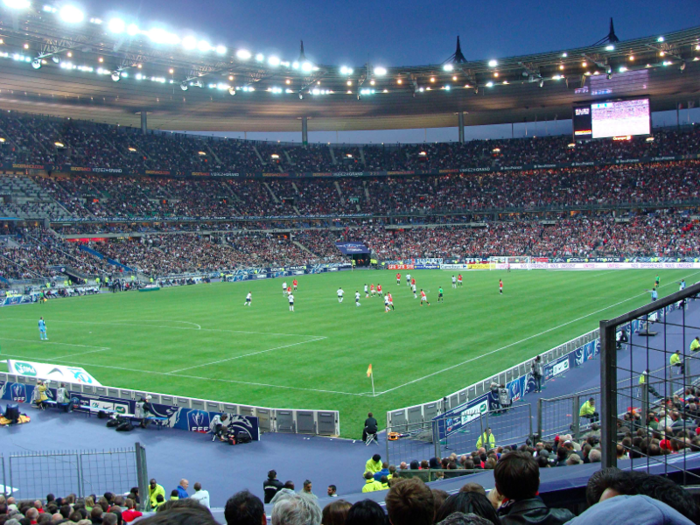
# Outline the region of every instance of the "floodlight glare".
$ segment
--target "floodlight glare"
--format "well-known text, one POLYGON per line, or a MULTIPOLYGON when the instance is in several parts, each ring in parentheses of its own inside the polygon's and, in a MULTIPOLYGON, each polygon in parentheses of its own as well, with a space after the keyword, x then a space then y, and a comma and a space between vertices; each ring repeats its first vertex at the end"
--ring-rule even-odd
POLYGON ((227 48, 226 47, 222 45, 218 45, 215 50, 217 54, 222 55, 223 55, 227 52, 227 48))
POLYGON ((59 57, 54 55, 54 56, 51 57, 53 62, 57 64, 61 63, 60 62, 60 58, 59 57))
POLYGON ((447 72, 451 72, 455 69, 454 68, 453 64, 448 63, 443 66, 443 70, 447 72))
POLYGON ((268 58, 268 64, 273 67, 275 67, 279 66, 281 61, 279 57, 273 56, 272 56, 268 58))
POLYGON ((118 82, 121 78, 121 74, 119 71, 115 71, 111 73, 111 78, 114 82, 118 82))
POLYGON ((383 76, 387 74, 387 69, 383 67, 379 66, 374 68, 374 74, 378 76, 383 76))
POLYGON ((81 23, 84 19, 84 14, 81 10, 76 7, 71 5, 67 5, 60 10, 59 15, 61 20, 67 23, 81 23))
POLYGON ((118 18, 114 18, 109 21, 108 26, 108 30, 113 33, 117 34, 121 34, 125 31, 126 27, 124 20, 118 18))
POLYGON ((38 59, 34 59, 31 64, 32 68, 36 70, 40 69, 42 67, 42 63, 40 59, 36 58, 38 59))
POLYGON ((250 59, 252 55, 249 51, 242 49, 238 50, 236 54, 237 58, 241 59, 242 60, 246 60, 250 59))
POLYGON ((300 65, 298 61, 297 63, 296 61, 292 63, 292 68, 295 69, 299 69, 300 65))
POLYGON ((197 42, 195 38, 191 36, 186 36, 188 37, 183 38, 182 43, 183 47, 187 50, 194 50, 197 46, 197 42))
POLYGON ((314 67, 313 64, 307 61, 303 63, 302 62, 301 67, 302 71, 308 72, 313 70, 314 67))
POLYGON ((25 9, 29 7, 30 7, 30 1, 28 0, 4 0, 4 5, 9 8, 14 9, 25 9))
POLYGON ((230 96, 235 96, 236 94, 236 90, 232 87, 228 89, 230 96))
POLYGON ((137 25, 133 24, 130 24, 127 28, 126 30, 128 35, 132 37, 137 35, 140 31, 137 25))
POLYGON ((160 44, 168 44, 175 45, 180 42, 180 38, 176 35, 165 30, 161 28, 152 28, 148 33, 149 38, 155 43, 160 44))
POLYGON ((613 51, 615 49, 614 45, 609 45, 605 47, 605 50, 609 51, 613 51))
POLYGON ((265 57, 264 56, 263 54, 259 53, 257 54, 256 54, 255 58, 257 62, 263 62, 265 57))
POLYGON ((187 91, 188 89, 188 85, 184 80, 180 85, 180 89, 183 91, 187 91))
POLYGON ((197 48, 200 52, 207 52, 211 50, 211 44, 206 41, 203 40, 198 43, 197 48))

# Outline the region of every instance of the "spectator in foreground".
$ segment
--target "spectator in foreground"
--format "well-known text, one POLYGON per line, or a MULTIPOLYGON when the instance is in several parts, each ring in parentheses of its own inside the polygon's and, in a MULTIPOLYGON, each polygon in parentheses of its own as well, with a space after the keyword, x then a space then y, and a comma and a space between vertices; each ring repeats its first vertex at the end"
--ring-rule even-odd
POLYGON ((519 525, 523 523, 535 523, 543 525, 561 525, 572 519, 574 515, 567 509, 549 509, 537 495, 540 482, 538 465, 532 456, 526 452, 514 451, 504 455, 495 467, 494 474, 496 490, 504 499, 498 510, 502 525, 519 525))
POLYGON ((379 504, 372 500, 367 499, 355 503, 349 510, 345 521, 345 525, 387 525, 387 519, 386 515, 379 504))
POLYGON ((346 525, 346 519, 349 511, 352 506, 350 503, 342 499, 337 500, 325 506, 322 512, 322 525, 346 525))
POLYGON ((433 495, 430 489, 417 477, 400 481, 391 487, 385 501, 388 515, 392 525, 432 525, 435 512, 433 495))
POLYGON ((293 494, 286 494, 285 497, 276 502, 272 511, 272 525, 320 525, 322 514, 319 506, 316 501, 303 494, 291 493, 293 494))
POLYGON ((489 521, 494 525, 500 525, 501 522, 493 506, 484 494, 476 491, 460 491, 459 493, 449 496, 440 507, 436 510, 435 523, 440 522, 446 519, 454 513, 475 514, 489 521))
POLYGON ((207 508, 210 508, 210 500, 209 491, 202 489, 201 483, 195 481, 194 487, 195 493, 190 497, 194 500, 199 502, 199 503, 207 508))
POLYGON ((206 508, 200 505, 195 506, 177 507, 158 512, 152 516, 138 521, 138 523, 146 525, 220 525, 214 519, 206 508))
POLYGON ((224 514, 227 525, 266 525, 267 521, 262 501, 257 497, 245 489, 235 494, 226 502, 224 514))
POLYGON ((599 525, 603 523, 611 525, 654 525, 658 524, 669 525, 690 525, 694 523, 674 509, 662 502, 643 495, 629 496, 623 495, 610 498, 594 505, 579 516, 568 522, 569 525, 599 525))

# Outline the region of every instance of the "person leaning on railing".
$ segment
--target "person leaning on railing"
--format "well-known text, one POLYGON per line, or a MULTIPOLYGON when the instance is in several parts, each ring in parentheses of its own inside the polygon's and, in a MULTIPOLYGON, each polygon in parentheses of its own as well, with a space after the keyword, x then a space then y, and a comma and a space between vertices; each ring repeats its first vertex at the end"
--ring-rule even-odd
POLYGON ((579 414, 579 418, 588 418, 591 423, 598 421, 599 415, 595 408, 595 399, 592 397, 582 405, 579 414))
POLYGON ((479 438, 476 443, 476 448, 479 449, 483 447, 488 450, 495 448, 496 446, 495 436, 493 434, 490 428, 487 428, 484 432, 479 438))

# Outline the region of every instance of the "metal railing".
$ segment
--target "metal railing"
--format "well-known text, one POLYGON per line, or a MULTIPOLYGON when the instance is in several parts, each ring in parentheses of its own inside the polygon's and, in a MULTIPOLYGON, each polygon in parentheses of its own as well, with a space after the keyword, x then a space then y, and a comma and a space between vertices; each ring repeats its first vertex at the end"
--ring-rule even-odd
POLYGON ((689 471, 688 453, 698 448, 690 442, 695 435, 695 415, 686 404, 687 389, 698 385, 696 378, 700 373, 700 351, 690 351, 690 343, 700 332, 696 317, 687 311, 688 304, 700 294, 700 284, 696 284, 674 294, 611 320, 600 321, 601 343, 601 442, 603 467, 616 467, 618 459, 617 448, 619 443, 629 456, 635 469, 643 468, 649 471, 677 472, 684 485, 698 482, 700 476, 689 471), (643 429, 644 439, 640 442, 623 441, 617 430, 621 426, 634 430, 643 429), (620 326, 633 326, 622 354, 617 348, 616 333, 620 326), (620 420, 619 406, 625 406, 629 409, 620 420), (671 315, 664 315, 672 308, 677 310, 671 315), (639 378, 642 373, 646 378, 640 383, 639 378), (655 402, 654 398, 662 398, 662 403, 655 402))
MULTIPOLYGON (((134 447, 99 451, 56 451, 13 453, 5 457, 0 456, 0 466, 2 467, 3 491, 7 496, 13 495, 24 500, 44 498, 49 493, 65 496, 71 494, 81 497, 108 492, 119 493, 127 493, 134 487, 139 487, 139 494, 148 494, 148 478, 145 448, 136 442, 134 447)), ((144 498, 144 504, 148 505, 148 498, 144 498)))

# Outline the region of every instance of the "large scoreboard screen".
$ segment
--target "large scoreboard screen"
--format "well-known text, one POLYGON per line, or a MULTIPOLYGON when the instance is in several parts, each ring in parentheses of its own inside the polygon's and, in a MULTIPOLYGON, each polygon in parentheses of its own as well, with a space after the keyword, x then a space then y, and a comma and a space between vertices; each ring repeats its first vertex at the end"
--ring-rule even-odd
POLYGON ((649 98, 598 102, 574 105, 573 116, 574 138, 578 139, 585 138, 602 138, 631 135, 648 135, 651 131, 651 116, 649 98))

